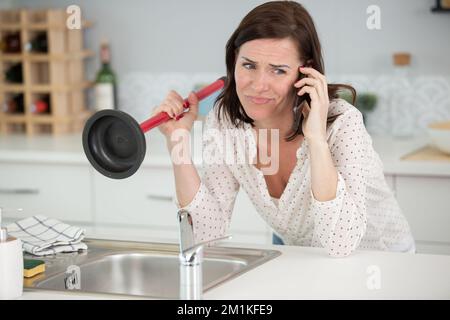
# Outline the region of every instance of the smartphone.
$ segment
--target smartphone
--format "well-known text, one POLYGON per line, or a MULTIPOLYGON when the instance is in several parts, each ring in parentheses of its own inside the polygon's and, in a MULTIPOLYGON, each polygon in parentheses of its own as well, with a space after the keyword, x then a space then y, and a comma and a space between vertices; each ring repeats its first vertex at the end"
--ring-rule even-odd
MULTIPOLYGON (((306 101, 310 107, 311 102, 310 95, 307 93, 306 93, 301 96, 296 95, 296 99, 295 104, 296 107, 304 101, 306 101)), ((296 82, 306 77, 308 77, 307 76, 299 71, 299 74, 296 82)), ((297 92, 301 89, 298 88, 294 88, 298 91, 297 92)), ((299 110, 300 112, 303 110, 299 110)))

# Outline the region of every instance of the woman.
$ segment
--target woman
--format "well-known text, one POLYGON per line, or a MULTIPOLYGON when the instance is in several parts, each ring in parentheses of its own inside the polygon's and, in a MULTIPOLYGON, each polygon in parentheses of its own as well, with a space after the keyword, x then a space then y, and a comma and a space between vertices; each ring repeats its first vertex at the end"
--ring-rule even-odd
MULTIPOLYGON (((228 130, 239 130, 238 139, 227 151, 236 154, 241 150, 239 146, 249 141, 251 164, 227 163, 221 140, 207 134, 203 135, 203 150, 213 151, 217 161, 213 163, 204 162, 202 180, 192 162, 173 165, 178 207, 189 211, 193 217, 196 241, 210 240, 225 234, 229 225, 237 192, 241 186, 250 197, 257 211, 286 244, 324 247, 329 255, 337 257, 348 256, 355 248, 412 252, 416 249, 408 224, 385 180, 380 159, 372 147, 372 141, 364 126, 361 113, 345 100, 336 98, 340 85, 328 85, 325 77, 320 43, 311 17, 301 5, 292 1, 274 1, 257 6, 244 18, 227 43, 226 51, 227 80, 223 90, 205 121, 205 133, 214 130, 222 133, 228 130), (266 140, 261 133, 268 130, 278 133, 278 138, 266 140), (263 161, 262 154, 278 155, 268 163, 263 161)), ((166 136, 169 153, 174 152, 179 140, 171 138, 174 133, 187 135, 198 113, 198 100, 192 92, 188 97, 191 107, 179 120, 172 119, 158 128, 166 136)), ((183 113, 183 98, 173 90, 153 113, 164 111, 174 118, 183 113)))

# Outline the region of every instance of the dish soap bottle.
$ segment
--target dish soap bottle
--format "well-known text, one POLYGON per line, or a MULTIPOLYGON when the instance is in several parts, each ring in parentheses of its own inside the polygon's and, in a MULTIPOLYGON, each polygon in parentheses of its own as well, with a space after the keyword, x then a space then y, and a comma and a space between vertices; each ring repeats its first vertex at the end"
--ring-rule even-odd
POLYGON ((23 256, 21 240, 7 235, 7 229, 1 227, 2 208, 0 208, 0 300, 13 299, 19 298, 23 292, 23 256))

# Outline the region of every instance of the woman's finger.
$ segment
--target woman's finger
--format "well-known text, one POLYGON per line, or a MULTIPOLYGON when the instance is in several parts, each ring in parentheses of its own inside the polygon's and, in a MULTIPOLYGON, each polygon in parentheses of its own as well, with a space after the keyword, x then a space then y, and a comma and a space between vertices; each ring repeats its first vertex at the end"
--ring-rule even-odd
POLYGON ((319 99, 317 91, 314 87, 308 86, 304 86, 298 93, 299 97, 300 96, 306 93, 307 93, 310 95, 311 101, 319 101, 319 99))
POLYGON ((169 116, 173 118, 176 114, 176 108, 175 108, 171 105, 166 102, 165 102, 160 106, 162 107, 162 111, 166 112, 169 116))
POLYGON ((177 121, 182 118, 184 117, 185 113, 183 113, 179 115, 174 119, 177 121))
POLYGON ((172 117, 174 118, 181 113, 179 110, 180 109, 176 106, 172 106, 171 109, 172 117))
POLYGON ((181 103, 180 100, 176 97, 171 96, 173 97, 167 97, 166 101, 168 104, 169 105, 176 109, 176 113, 178 114, 182 112, 183 112, 184 108, 183 105, 184 101, 182 99, 181 103))
POLYGON ((313 68, 307 67, 300 67, 299 69, 301 73, 308 75, 309 75, 314 78, 321 79, 319 80, 324 80, 325 78, 325 76, 313 68))
POLYGON ((307 67, 300 67, 299 69, 301 73, 308 75, 310 77, 316 78, 316 79, 320 80, 321 84, 322 84, 323 90, 327 98, 328 96, 328 84, 325 76, 313 68, 307 67))
POLYGON ((189 96, 188 97, 189 107, 189 111, 195 115, 196 117, 198 113, 199 98, 198 100, 198 98, 194 92, 190 92, 189 96))
POLYGON ((296 87, 302 87, 306 85, 307 85, 311 86, 315 88, 318 94, 319 98, 324 99, 327 94, 324 90, 322 83, 320 80, 312 78, 303 78, 294 85, 296 87))
POLYGON ((171 90, 167 96, 167 98, 175 99, 179 101, 183 101, 183 99, 175 90, 171 90))
POLYGON ((154 116, 162 112, 164 112, 167 110, 161 106, 156 106, 153 110, 152 116, 154 116))

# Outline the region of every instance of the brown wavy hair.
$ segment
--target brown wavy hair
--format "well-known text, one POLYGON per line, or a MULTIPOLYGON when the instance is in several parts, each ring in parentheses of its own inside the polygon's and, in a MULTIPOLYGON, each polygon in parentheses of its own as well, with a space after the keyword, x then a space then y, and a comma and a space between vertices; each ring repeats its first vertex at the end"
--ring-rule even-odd
MULTIPOLYGON (((256 7, 245 16, 226 44, 226 59, 227 79, 223 90, 216 99, 215 103, 219 109, 217 114, 220 122, 221 111, 237 127, 243 127, 243 122, 253 124, 253 120, 245 112, 236 92, 236 84, 234 76, 236 59, 240 47, 246 42, 258 39, 291 39, 296 43, 299 54, 306 62, 306 66, 313 68, 322 74, 325 74, 320 42, 311 16, 302 5, 294 1, 275 1, 265 3, 256 7)), ((302 111, 304 104, 311 102, 308 94, 298 96, 292 108, 294 115, 294 119, 291 129, 292 133, 285 139, 290 142, 298 135, 303 135, 302 126, 303 116, 302 111)), ((338 92, 344 89, 350 90, 352 94, 353 105, 356 98, 356 91, 352 86, 341 84, 328 84, 329 101, 338 97, 338 92)), ((327 119, 327 124, 333 123, 336 116, 327 119)))

